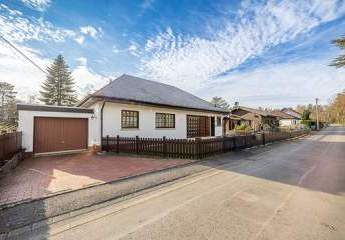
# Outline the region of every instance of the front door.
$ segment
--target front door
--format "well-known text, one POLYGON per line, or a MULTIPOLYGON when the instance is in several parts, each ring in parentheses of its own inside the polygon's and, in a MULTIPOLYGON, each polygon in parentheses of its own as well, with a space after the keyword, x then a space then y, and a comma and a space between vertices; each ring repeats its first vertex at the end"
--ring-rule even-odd
POLYGON ((215 136, 215 117, 211 117, 211 136, 215 136))

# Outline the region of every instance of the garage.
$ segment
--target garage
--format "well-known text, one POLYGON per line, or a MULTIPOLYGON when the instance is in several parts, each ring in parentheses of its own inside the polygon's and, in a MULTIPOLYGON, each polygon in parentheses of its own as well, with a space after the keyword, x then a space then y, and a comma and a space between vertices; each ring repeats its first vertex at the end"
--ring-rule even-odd
POLYGON ((34 117, 34 143, 33 147, 34 153, 40 153, 55 152, 75 150, 80 150, 87 149, 88 129, 88 119, 82 118, 65 118, 43 117, 34 117))
POLYGON ((93 149, 99 145, 99 128, 97 128, 97 123, 98 119, 95 117, 93 109, 76 107, 41 105, 25 104, 17 104, 18 116, 18 130, 22 132, 22 143, 23 147, 27 153, 35 155, 64 153, 74 151, 89 149, 93 149))

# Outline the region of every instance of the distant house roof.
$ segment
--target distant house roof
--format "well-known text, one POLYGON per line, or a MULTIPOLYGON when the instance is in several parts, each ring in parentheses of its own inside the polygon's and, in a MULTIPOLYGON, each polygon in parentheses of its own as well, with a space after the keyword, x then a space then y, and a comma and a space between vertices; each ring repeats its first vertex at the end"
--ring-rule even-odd
POLYGON ((281 111, 295 117, 295 118, 300 119, 301 119, 302 115, 300 113, 296 111, 291 108, 283 108, 281 111))
POLYGON ((232 111, 240 109, 245 111, 253 113, 258 115, 265 116, 271 116, 276 117, 275 115, 268 111, 257 109, 246 107, 240 106, 236 106, 236 107, 232 109, 232 111))
POLYGON ((294 116, 279 110, 276 110, 272 111, 272 113, 281 119, 296 119, 298 118, 294 116))
POLYGON ((241 116, 240 116, 233 114, 229 114, 229 115, 228 119, 233 120, 243 120, 245 119, 241 116))
POLYGON ((119 100, 133 102, 143 104, 151 104, 155 105, 175 107, 193 109, 216 112, 227 113, 227 111, 221 108, 216 107, 212 104, 185 91, 173 86, 128 75, 122 75, 99 90, 85 98, 78 106, 83 106, 90 98, 113 100, 119 100))

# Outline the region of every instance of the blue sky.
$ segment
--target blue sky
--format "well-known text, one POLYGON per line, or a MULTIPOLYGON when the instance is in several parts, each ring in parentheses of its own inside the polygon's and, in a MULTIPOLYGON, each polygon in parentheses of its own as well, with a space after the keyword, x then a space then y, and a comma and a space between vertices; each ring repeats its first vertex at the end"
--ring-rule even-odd
MULTIPOLYGON (((28 0, 1 0, 0 5, 0 33, 24 51, 42 67, 46 68, 57 54, 63 54, 71 68, 80 96, 101 87, 111 79, 126 73, 174 85, 206 99, 219 95, 232 103, 238 100, 241 105, 271 107, 280 107, 311 103, 318 96, 324 104, 337 92, 345 88, 344 70, 327 66, 331 59, 341 52, 330 44, 331 40, 345 34, 345 1, 330 0, 280 1, 275 0, 261 1, 221 1, 203 0, 189 1, 160 0, 128 1, 28 0)), ((21 99, 26 100, 29 95, 37 96, 40 85, 44 79, 44 75, 4 43, 0 41, 0 80, 14 83, 21 99)))

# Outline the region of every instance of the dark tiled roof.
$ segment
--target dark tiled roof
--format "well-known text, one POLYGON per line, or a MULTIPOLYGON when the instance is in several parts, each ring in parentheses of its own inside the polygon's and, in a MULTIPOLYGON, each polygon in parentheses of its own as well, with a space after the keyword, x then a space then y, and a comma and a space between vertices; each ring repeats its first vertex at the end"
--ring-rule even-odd
POLYGON ((301 115, 300 113, 296 111, 291 108, 283 108, 281 111, 292 116, 293 116, 298 119, 301 119, 301 115))
POLYGON ((30 111, 37 111, 56 112, 63 112, 82 113, 93 113, 93 109, 82 108, 78 107, 58 106, 52 105, 48 105, 30 104, 17 104, 17 110, 30 111))
POLYGON ((296 119, 296 117, 286 113, 279 110, 276 110, 272 111, 273 114, 282 119, 296 119))
POLYGON ((275 117, 275 115, 268 111, 257 109, 246 107, 240 106, 236 106, 238 107, 233 108, 233 110, 241 109, 245 111, 253 113, 258 115, 265 116, 271 116, 275 117))
POLYGON ((210 103, 176 87, 158 82, 148 80, 128 75, 122 75, 122 76, 109 83, 109 84, 89 96, 92 97, 97 97, 114 99, 137 102, 141 103, 161 105, 168 106, 202 110, 220 112, 226 113, 226 110, 216 107, 210 103))

